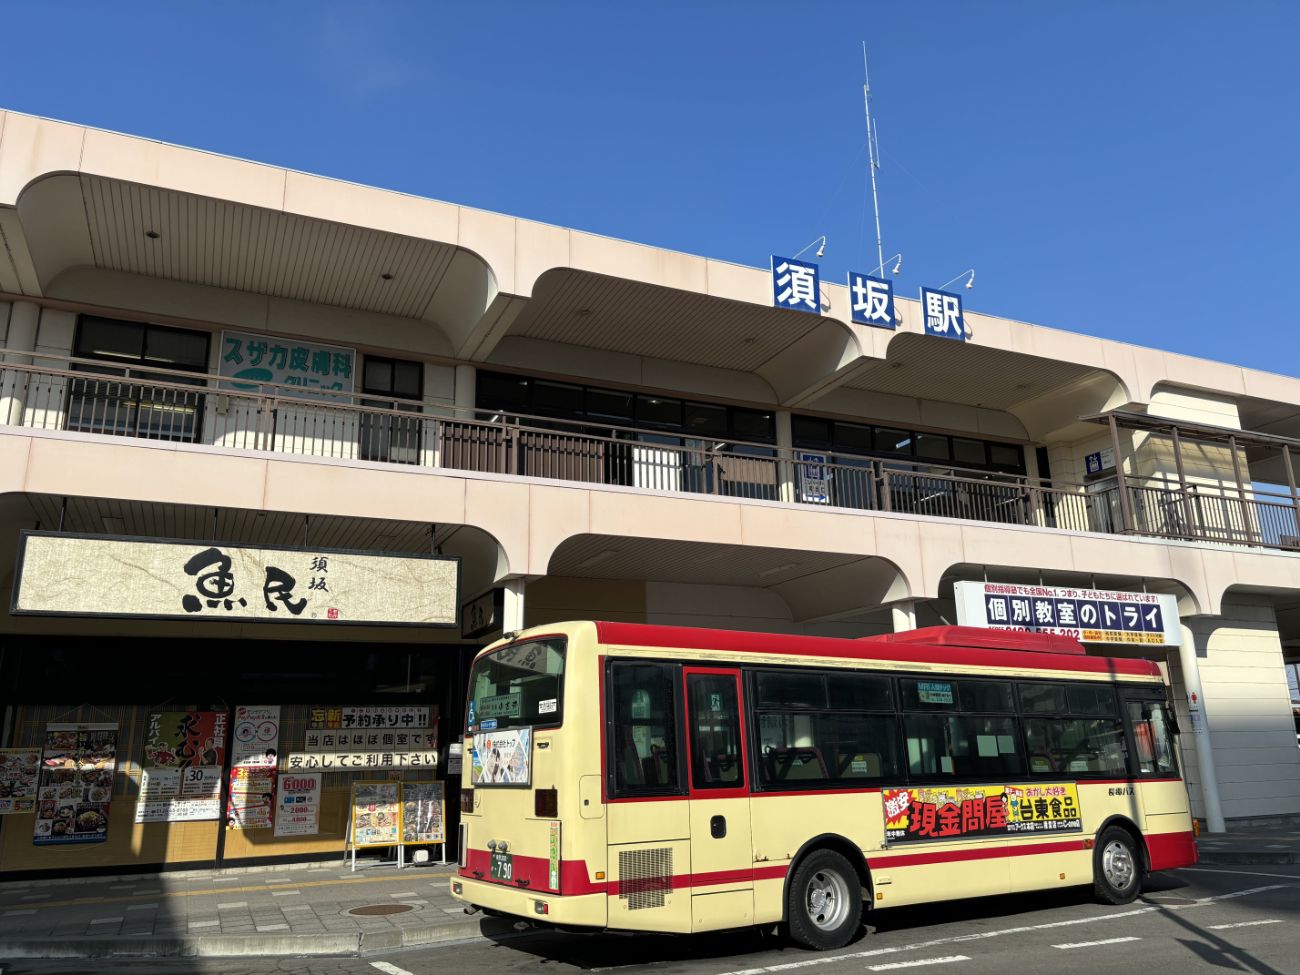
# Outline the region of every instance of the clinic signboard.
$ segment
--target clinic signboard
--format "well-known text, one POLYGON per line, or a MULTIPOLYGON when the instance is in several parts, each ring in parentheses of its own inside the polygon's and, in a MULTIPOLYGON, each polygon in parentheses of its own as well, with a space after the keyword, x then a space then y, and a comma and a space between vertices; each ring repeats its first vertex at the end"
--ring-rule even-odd
POLYGON ((1148 646, 1178 646, 1181 642, 1181 629, 1176 597, 1170 594, 1130 592, 985 582, 956 582, 954 591, 959 625, 1066 635, 1087 643, 1148 646))
POLYGON ((11 613, 25 615, 313 623, 326 625, 375 624, 406 626, 459 627, 459 559, 419 554, 376 553, 310 548, 265 548, 221 543, 24 531, 20 535, 11 613))
POLYGON ((234 331, 222 331, 219 375, 238 382, 228 383, 231 388, 243 391, 257 391, 315 399, 336 399, 353 391, 357 354, 356 349, 234 331))

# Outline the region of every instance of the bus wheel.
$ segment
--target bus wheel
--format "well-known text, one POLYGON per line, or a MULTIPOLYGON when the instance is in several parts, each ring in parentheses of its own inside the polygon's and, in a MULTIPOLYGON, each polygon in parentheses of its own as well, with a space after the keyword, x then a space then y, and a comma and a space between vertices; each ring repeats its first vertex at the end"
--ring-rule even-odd
POLYGON ((1106 903, 1118 905, 1130 903, 1137 897, 1141 884, 1141 860, 1131 835, 1122 828, 1112 826, 1103 831, 1094 848, 1094 863, 1095 891, 1098 898, 1106 903))
POLYGON ((796 942, 810 948, 824 950, 841 947, 849 942, 858 929, 862 915, 861 883, 855 870, 846 858, 833 850, 822 849, 814 851, 802 860, 791 879, 787 892, 786 916, 790 936, 796 942))

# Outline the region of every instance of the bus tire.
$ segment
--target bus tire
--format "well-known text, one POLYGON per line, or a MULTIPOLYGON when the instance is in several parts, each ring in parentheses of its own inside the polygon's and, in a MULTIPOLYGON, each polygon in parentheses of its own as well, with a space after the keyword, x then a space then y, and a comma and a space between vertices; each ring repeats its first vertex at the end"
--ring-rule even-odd
POLYGON ((786 909, 787 927, 792 940, 808 948, 826 950, 842 947, 850 941, 859 929, 862 915, 861 882, 855 869, 843 855, 830 849, 819 849, 813 851, 801 860, 788 885, 786 909))
POLYGON ((1117 826, 1110 826, 1101 833, 1094 847, 1094 888, 1097 898, 1105 904, 1120 905, 1132 902, 1140 893, 1142 874, 1142 860, 1131 833, 1117 826))

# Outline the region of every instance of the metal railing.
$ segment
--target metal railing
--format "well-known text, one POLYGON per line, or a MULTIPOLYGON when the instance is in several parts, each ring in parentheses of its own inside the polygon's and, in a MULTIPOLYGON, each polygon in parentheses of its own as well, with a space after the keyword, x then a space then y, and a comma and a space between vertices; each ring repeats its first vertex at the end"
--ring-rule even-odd
POLYGON ((1126 477, 1127 515, 1115 483, 1085 486, 908 460, 776 448, 772 445, 458 408, 443 404, 348 393, 313 393, 294 386, 250 382, 150 367, 116 367, 94 360, 62 359, 59 366, 0 364, 0 424, 283 453, 525 476, 689 494, 702 494, 1108 534, 1125 534, 1300 550, 1300 503, 1290 495, 1203 484, 1180 485, 1159 479, 1126 477))

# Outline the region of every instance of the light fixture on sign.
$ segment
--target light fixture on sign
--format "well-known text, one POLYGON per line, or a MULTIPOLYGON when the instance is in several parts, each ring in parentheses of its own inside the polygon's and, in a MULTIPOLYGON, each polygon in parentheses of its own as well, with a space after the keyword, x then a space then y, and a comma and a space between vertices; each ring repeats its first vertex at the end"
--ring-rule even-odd
POLYGON ((827 243, 827 239, 826 235, 822 235, 811 242, 795 254, 792 259, 796 259, 815 245, 819 244, 818 249, 814 255, 818 258, 822 258, 824 254, 827 243))
POLYGON ((886 264, 894 261, 894 266, 891 270, 892 275, 897 275, 901 272, 902 254, 899 253, 880 264, 869 273, 873 275, 877 273, 882 273, 886 264))
POLYGON ((937 290, 941 291, 964 276, 969 275, 964 287, 968 289, 973 288, 973 284, 975 277, 975 269, 972 268, 962 272, 942 285, 937 290))

